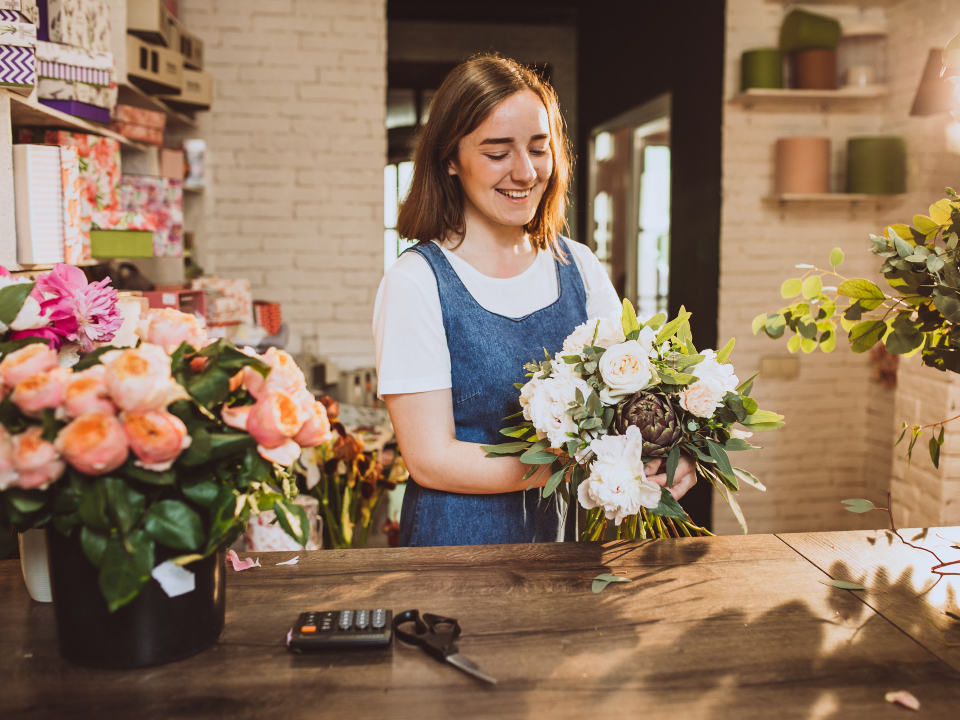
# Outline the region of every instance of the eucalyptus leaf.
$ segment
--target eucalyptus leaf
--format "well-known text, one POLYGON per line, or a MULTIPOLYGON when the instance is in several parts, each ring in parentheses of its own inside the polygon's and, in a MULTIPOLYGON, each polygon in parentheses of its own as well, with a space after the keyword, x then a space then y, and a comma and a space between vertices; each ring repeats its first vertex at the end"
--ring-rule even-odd
POLYGON ((766 489, 765 485, 751 473, 741 468, 734 467, 733 470, 738 479, 752 486, 761 491, 765 491, 766 489))
POLYGON ((844 259, 844 254, 840 248, 835 248, 831 251, 829 261, 831 266, 835 268, 841 265, 844 259))
POLYGON ((845 510, 855 513, 863 513, 878 509, 871 501, 863 499, 848 499, 842 501, 845 510))
POLYGON ((592 593, 600 593, 611 583, 623 583, 632 582, 632 579, 607 573, 603 573, 595 577, 592 584, 592 593))
POLYGON ((823 578, 817 581, 825 585, 848 590, 866 590, 866 588, 859 584, 850 582, 831 579, 824 580, 823 578))

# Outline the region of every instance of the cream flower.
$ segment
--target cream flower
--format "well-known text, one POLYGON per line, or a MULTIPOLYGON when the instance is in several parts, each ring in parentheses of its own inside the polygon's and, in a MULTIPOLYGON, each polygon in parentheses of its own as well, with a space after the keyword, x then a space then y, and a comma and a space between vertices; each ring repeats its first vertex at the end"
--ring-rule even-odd
POLYGON ((585 509, 602 508, 607 519, 613 519, 616 525, 620 525, 623 519, 639 513, 641 507, 654 510, 658 505, 662 494, 660 486, 646 478, 642 461, 642 435, 638 428, 631 426, 623 436, 606 436, 593 441, 590 446, 596 457, 590 468, 591 474, 578 488, 578 500, 585 509))
POLYGON ((64 389, 72 374, 70 370, 58 367, 50 371, 38 373, 19 382, 15 387, 11 396, 11 400, 20 410, 25 415, 32 418, 40 418, 46 409, 57 409, 62 405, 64 398, 64 389))
POLYGON ((144 343, 139 348, 110 351, 101 356, 101 363, 106 366, 105 383, 112 401, 122 410, 130 412, 143 412, 165 408, 172 402, 189 397, 184 388, 171 377, 170 359, 161 346, 144 343))
POLYGON ((152 411, 143 413, 124 413, 121 417, 123 428, 131 449, 137 457, 136 465, 152 471, 161 472, 168 470, 179 455, 191 445, 192 439, 182 421, 175 416, 165 411, 152 411))
POLYGON ((208 335, 197 317, 171 308, 158 309, 154 308, 149 311, 146 316, 139 321, 137 333, 145 342, 161 346, 167 353, 171 354, 177 350, 183 342, 187 342, 195 349, 200 349, 209 343, 208 335))
POLYGON ((594 318, 578 326, 564 341, 561 355, 581 354, 585 346, 590 345, 606 348, 625 342, 626 338, 619 318, 594 318), (593 339, 596 332, 596 340, 593 339))
POLYGON ((270 371, 265 378, 256 370, 250 367, 244 368, 244 384, 252 396, 258 400, 273 390, 280 390, 291 396, 296 396, 306 389, 306 381, 302 371, 290 355, 285 351, 271 347, 262 356, 258 356, 254 353, 250 353, 270 366, 270 371))
POLYGON ((658 375, 648 357, 650 350, 644 348, 638 341, 628 341, 609 348, 602 356, 599 365, 600 374, 607 387, 600 392, 600 399, 606 405, 613 405, 626 397, 657 383, 658 375))
POLYGON ((125 463, 129 454, 129 444, 120 421, 113 415, 95 412, 91 412, 78 417, 60 431, 55 442, 56 448, 72 467, 85 474, 96 476, 111 472, 125 463))
POLYGON ((7 385, 11 387, 35 374, 51 370, 58 367, 57 353, 45 344, 33 343, 6 355, 0 362, 0 379, 7 385))
POLYGON ((20 477, 11 484, 24 489, 39 489, 44 490, 53 482, 61 477, 66 468, 53 444, 43 439, 43 429, 39 426, 32 426, 20 434, 12 437, 12 453, 10 459, 13 467, 20 477))
POLYGON ((525 400, 521 400, 525 419, 532 422, 540 438, 548 438, 552 447, 561 448, 571 439, 570 434, 577 435, 577 425, 566 412, 570 407, 570 403, 576 401, 576 392, 579 388, 585 400, 593 391, 587 383, 572 375, 552 375, 551 377, 537 380, 534 388, 525 400))
POLYGON ((683 408, 697 417, 708 418, 712 416, 717 408, 722 406, 722 400, 727 393, 735 390, 739 383, 731 364, 718 364, 714 350, 705 350, 701 353, 705 359, 687 372, 697 377, 697 381, 680 392, 680 403, 683 408))

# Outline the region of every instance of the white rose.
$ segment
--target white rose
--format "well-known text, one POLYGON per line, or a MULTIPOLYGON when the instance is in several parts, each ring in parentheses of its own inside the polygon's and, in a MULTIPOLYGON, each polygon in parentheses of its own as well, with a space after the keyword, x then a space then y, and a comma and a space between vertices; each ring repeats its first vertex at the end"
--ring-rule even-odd
POLYGON ((600 374, 607 387, 601 391, 600 398, 605 405, 611 405, 626 397, 657 383, 658 376, 648 357, 649 351, 636 341, 628 341, 609 348, 603 355, 599 363, 600 374))
POLYGON ((657 349, 655 343, 656 337, 656 333, 651 327, 643 327, 640 331, 637 341, 645 350, 650 358, 657 356, 657 349))
POLYGON ((577 436, 577 425, 567 413, 571 402, 576 401, 576 390, 580 390, 585 401, 593 391, 583 380, 571 375, 553 375, 546 379, 536 379, 536 386, 528 395, 525 402, 521 392, 521 403, 524 407, 524 418, 532 422, 539 438, 548 437, 552 448, 561 448, 571 439, 570 434, 577 436))
POLYGON ((624 518, 639 513, 641 507, 656 509, 662 496, 660 486, 646 478, 642 461, 642 436, 638 428, 631 426, 623 436, 606 436, 593 441, 589 447, 597 455, 590 469, 590 476, 578 487, 578 500, 585 509, 602 508, 607 519, 613 519, 618 526, 624 518))
POLYGON ((751 432, 734 429, 730 428, 729 432, 732 438, 737 439, 745 440, 752 437, 753 433, 751 432))
POLYGON ((701 353, 705 356, 704 360, 687 372, 696 376, 699 380, 680 392, 680 403, 683 408, 697 417, 708 418, 712 416, 717 408, 722 406, 722 400, 728 392, 734 391, 739 383, 731 364, 718 364, 714 350, 706 350, 701 353))
POLYGON ((561 355, 579 355, 588 344, 598 347, 609 348, 617 344, 622 343, 626 340, 619 317, 615 319, 607 318, 594 318, 580 325, 565 339, 561 355), (596 340, 593 339, 596 332, 596 340))

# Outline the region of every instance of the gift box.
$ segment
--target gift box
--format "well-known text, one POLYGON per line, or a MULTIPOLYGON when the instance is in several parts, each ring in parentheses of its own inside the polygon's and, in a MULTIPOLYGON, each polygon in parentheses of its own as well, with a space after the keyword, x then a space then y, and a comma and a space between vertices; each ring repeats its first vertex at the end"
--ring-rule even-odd
POLYGON ((100 111, 90 118, 105 124, 110 122, 110 112, 117 100, 117 88, 103 87, 70 81, 43 78, 39 78, 37 82, 37 93, 41 103, 45 100, 72 101, 93 106, 105 112, 106 116, 100 111))
POLYGON ((192 288, 203 290, 206 294, 207 319, 208 325, 232 325, 252 322, 252 300, 249 280, 243 279, 211 278, 200 278, 192 281, 192 288))
POLYGON ((80 173, 80 157, 76 147, 59 147, 61 164, 61 178, 63 201, 64 239, 64 263, 75 264, 91 259, 89 233, 82 214, 82 204, 83 184, 80 173))
POLYGON ((59 145, 77 148, 80 159, 80 172, 84 187, 83 197, 86 217, 96 210, 120 210, 120 184, 121 172, 120 145, 118 141, 100 136, 52 130, 46 132, 45 140, 47 144, 59 145))
POLYGON ((37 48, 37 26, 29 21, 17 11, 5 11, 0 19, 0 45, 15 47, 37 48))
POLYGON ((183 196, 182 182, 161 177, 143 176, 123 176, 121 183, 121 201, 123 209, 127 211, 148 213, 156 218, 153 256, 158 257, 183 257, 183 196))
POLYGON ((183 289, 171 290, 159 290, 144 292, 144 296, 148 301, 151 309, 156 308, 160 309, 167 308, 175 309, 185 313, 206 317, 205 295, 203 291, 183 289))
POLYGON ((162 177, 182 182, 184 179, 184 152, 179 150, 164 148, 160 152, 160 173, 162 177))
MULTIPOLYGON (((19 12, 30 22, 37 26, 38 36, 38 40, 42 40, 41 33, 42 30, 40 14, 37 0, 20 0, 20 8, 19 12)), ((10 4, 8 0, 0 0, 0 8, 5 7, 10 4)))
POLYGON ((18 262, 22 264, 56 263, 64 261, 63 189, 62 184, 60 148, 36 145, 13 145, 13 169, 18 262))
POLYGON ((177 51, 157 45, 150 45, 134 35, 127 35, 127 70, 128 78, 144 91, 153 94, 180 94, 183 83, 183 58, 177 51))
POLYGON ((95 52, 51 42, 38 41, 36 51, 38 77, 75 82, 104 87, 110 87, 114 68, 114 58, 110 52, 95 52))
POLYGON ((180 53, 183 57, 184 66, 190 68, 197 70, 203 70, 204 52, 204 44, 201 39, 186 29, 181 23, 177 22, 176 26, 178 37, 178 45, 180 53))
POLYGON ((105 211, 96 211, 92 214, 90 235, 91 243, 91 253, 94 258, 146 258, 153 257, 153 238, 156 227, 156 218, 150 214, 131 212, 105 211))
POLYGON ((212 103, 212 75, 198 71, 184 68, 182 85, 180 95, 159 95, 163 101, 176 108, 190 111, 208 109, 212 103))
POLYGON ((114 121, 110 123, 112 130, 130 139, 161 147, 163 143, 163 132, 159 130, 131 123, 127 123, 119 121, 114 121))
POLYGON ((35 51, 37 40, 35 25, 25 21, 17 9, 11 8, 2 10, 4 15, 0 19, 0 86, 23 95, 29 95, 33 92, 36 82, 36 68, 35 51))
POLYGON ((40 98, 40 103, 64 113, 103 124, 108 124, 110 120, 109 116, 110 112, 109 109, 98 107, 94 105, 74 100, 59 100, 40 98))
POLYGON ((265 301, 254 301, 253 305, 254 311, 254 316, 256 324, 268 332, 269 335, 276 335, 279 331, 282 324, 281 308, 280 303, 265 301))
POLYGON ((102 0, 38 0, 39 11, 41 26, 46 25, 46 36, 41 36, 40 39, 97 52, 109 52, 111 48, 111 29, 108 5, 102 0))
POLYGON ((170 14, 176 19, 179 15, 178 0, 163 0, 163 4, 170 14))
POLYGON ((127 32, 151 43, 164 45, 169 48, 176 48, 176 22, 174 17, 161 0, 127 0, 127 32))
POLYGON ((120 105, 114 110, 112 129, 126 137, 155 145, 163 145, 163 133, 166 122, 166 114, 125 105, 120 105))

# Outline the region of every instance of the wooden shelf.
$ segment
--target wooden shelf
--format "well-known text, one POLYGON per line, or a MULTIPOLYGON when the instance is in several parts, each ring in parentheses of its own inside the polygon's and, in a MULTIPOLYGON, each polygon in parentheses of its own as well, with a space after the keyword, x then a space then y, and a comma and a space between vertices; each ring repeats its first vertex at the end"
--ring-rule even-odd
POLYGON ((119 84, 118 103, 164 113, 167 117, 167 126, 174 129, 179 126, 191 129, 199 129, 196 121, 188 116, 175 110, 161 100, 147 93, 131 83, 119 84))
POLYGON ((836 205, 864 203, 872 203, 877 204, 901 201, 905 195, 881 195, 845 193, 811 194, 785 193, 763 197, 764 202, 781 204, 794 203, 827 203, 836 205))
POLYGON ((888 93, 886 86, 877 85, 864 88, 844 88, 836 90, 769 89, 751 88, 728 100, 731 104, 740 105, 748 109, 759 107, 774 107, 778 105, 789 105, 812 104, 824 108, 834 104, 852 104, 873 102, 885 98, 888 93))
POLYGON ((20 126, 44 127, 70 130, 112 138, 127 147, 139 150, 145 150, 146 146, 131 140, 111 130, 105 126, 76 117, 51 108, 34 100, 0 89, 10 99, 11 117, 11 125, 20 126))

